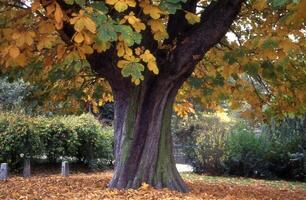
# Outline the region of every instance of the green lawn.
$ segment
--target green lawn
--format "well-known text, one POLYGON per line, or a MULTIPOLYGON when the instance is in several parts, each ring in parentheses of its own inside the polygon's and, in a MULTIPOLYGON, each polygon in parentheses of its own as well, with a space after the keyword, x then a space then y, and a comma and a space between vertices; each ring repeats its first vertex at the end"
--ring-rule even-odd
POLYGON ((203 181, 203 182, 215 184, 216 183, 227 183, 241 185, 265 185, 278 188, 281 189, 293 189, 291 190, 299 189, 306 190, 306 183, 304 182, 293 181, 277 180, 266 180, 249 178, 239 177, 231 177, 217 176, 201 175, 193 173, 181 173, 182 177, 186 180, 195 181, 203 181))

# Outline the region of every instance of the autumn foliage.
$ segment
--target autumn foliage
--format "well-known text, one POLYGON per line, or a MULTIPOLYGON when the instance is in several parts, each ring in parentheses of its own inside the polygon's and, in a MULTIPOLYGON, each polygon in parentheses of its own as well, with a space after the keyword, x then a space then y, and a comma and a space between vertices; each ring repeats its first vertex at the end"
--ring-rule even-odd
MULTIPOLYGON (((44 91, 36 91, 37 99, 44 97, 44 103, 49 95, 52 102, 65 102, 72 112, 80 109, 89 103, 96 111, 98 106, 112 100, 109 96, 111 92, 109 86, 100 80, 89 78, 92 74, 84 60, 92 54, 115 51, 114 61, 120 69, 122 76, 129 77, 134 84, 139 85, 144 79, 145 70, 156 75, 160 73, 156 56, 157 51, 171 51, 176 48, 176 41, 169 42, 169 33, 167 27, 169 17, 182 9, 185 14, 185 20, 192 26, 196 26, 200 21, 200 15, 209 2, 200 0, 195 13, 181 7, 185 0, 165 0, 160 2, 127 0, 87 1, 83 0, 39 1, 14 1, 6 0, 1 5, 1 72, 8 74, 21 69, 23 78, 44 88, 44 91), (55 73, 60 71, 63 66, 70 72, 62 75, 65 79, 50 79, 55 73), (147 45, 149 36, 156 41, 147 45), (100 95, 93 95, 95 90, 100 90, 100 95), (77 91, 73 90, 80 87, 84 89, 77 91), (74 97, 70 98, 73 92, 74 97)), ((205 56, 204 60, 198 65, 190 80, 184 85, 177 99, 178 104, 175 109, 179 115, 184 116, 193 111, 191 100, 195 99, 206 108, 220 109, 219 104, 225 100, 230 101, 231 107, 235 109, 246 103, 251 106, 245 110, 245 116, 265 118, 262 111, 267 115, 283 115, 287 113, 304 113, 305 92, 305 74, 303 70, 303 54, 305 47, 303 28, 305 21, 305 13, 306 5, 304 1, 280 1, 274 0, 268 1, 255 0, 247 1, 241 13, 229 32, 231 37, 223 40, 205 56)), ((56 109, 46 105, 45 109, 49 110, 56 109)))
POLYGON ((214 181, 213 177, 207 177, 205 181, 195 178, 197 176, 185 176, 189 186, 192 190, 187 194, 180 193, 166 189, 161 190, 157 190, 144 183, 138 190, 120 190, 107 188, 107 184, 111 176, 111 172, 104 172, 100 173, 75 173, 67 178, 54 174, 46 176, 38 174, 30 179, 24 179, 20 177, 14 177, 6 182, 0 182, 0 199, 57 199, 61 200, 72 199, 106 199, 119 200, 132 199, 139 200, 143 199, 154 200, 176 200, 183 199, 196 200, 200 199, 205 200, 248 200, 277 199, 302 200, 306 194, 302 184, 297 185, 290 183, 282 182, 284 181, 267 183, 261 180, 249 179, 247 182, 242 180, 233 178, 228 180, 220 178, 214 181))
POLYGON ((167 188, 184 192, 189 191, 176 169, 171 146, 172 140, 170 128, 173 105, 179 116, 184 117, 195 110, 196 106, 201 105, 208 110, 238 109, 243 117, 265 120, 272 117, 282 117, 288 115, 305 115, 305 109, 305 18, 306 1, 302 0, 170 0, 93 0, 5 0, 0 3, 1 14, 0 35, 1 74, 13 79, 20 77, 36 86, 31 99, 43 111, 56 111, 75 112, 86 109, 98 112, 98 107, 114 99, 115 173, 109 187, 120 188, 139 188, 144 181, 157 188, 167 188))

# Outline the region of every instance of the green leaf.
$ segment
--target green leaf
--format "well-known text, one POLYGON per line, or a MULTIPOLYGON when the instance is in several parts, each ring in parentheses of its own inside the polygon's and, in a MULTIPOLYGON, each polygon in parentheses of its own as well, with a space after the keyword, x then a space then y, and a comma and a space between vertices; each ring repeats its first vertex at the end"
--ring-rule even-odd
POLYGON ((116 31, 122 34, 122 36, 125 42, 128 46, 131 46, 135 44, 140 44, 141 40, 141 34, 134 31, 133 30, 129 25, 116 25, 115 28, 116 31))
POLYGON ((265 78, 274 80, 276 78, 276 74, 274 70, 274 65, 269 61, 264 61, 261 66, 263 69, 262 74, 263 72, 263 77, 265 78))
POLYGON ((278 42, 272 39, 268 39, 263 43, 262 47, 265 49, 267 49, 272 48, 270 49, 274 48, 277 48, 278 46, 278 42))
POLYGON ((97 30, 98 30, 97 35, 98 39, 104 42, 109 42, 118 40, 117 39, 117 33, 115 29, 115 27, 113 23, 110 22, 112 21, 107 21, 107 22, 100 25, 97 30))
POLYGON ((74 3, 74 0, 64 0, 66 4, 71 5, 75 4, 74 3))
POLYGON ((163 9, 167 11, 168 11, 169 14, 175 14, 176 11, 182 8, 182 5, 181 4, 186 2, 186 0, 163 0, 162 2, 161 0, 160 7, 163 9))
POLYGON ((259 63, 255 62, 251 63, 248 63, 243 66, 244 70, 250 75, 256 75, 258 72, 258 68, 260 67, 259 63))
POLYGON ((141 63, 133 62, 132 62, 128 64, 121 70, 121 72, 123 76, 123 77, 127 77, 131 76, 132 78, 136 80, 139 79, 143 79, 142 70, 143 72, 145 68, 144 67, 141 63))
POLYGON ((81 6, 82 8, 85 4, 85 0, 75 0, 75 3, 81 6))
POLYGON ((105 14, 108 13, 108 9, 104 2, 99 1, 99 2, 96 1, 92 3, 91 6, 95 9, 99 11, 100 11, 105 14))
POLYGON ((271 5, 273 9, 278 9, 286 5, 292 1, 290 0, 270 0, 271 5))

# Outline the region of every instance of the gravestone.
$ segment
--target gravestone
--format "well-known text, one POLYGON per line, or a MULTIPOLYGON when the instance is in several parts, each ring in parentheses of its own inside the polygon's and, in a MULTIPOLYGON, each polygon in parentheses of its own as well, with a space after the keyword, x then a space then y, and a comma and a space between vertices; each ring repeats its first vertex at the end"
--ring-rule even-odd
POLYGON ((31 166, 30 159, 25 159, 24 161, 23 176, 24 177, 26 178, 31 176, 31 166))
POLYGON ((0 180, 6 180, 8 177, 8 164, 6 163, 1 163, 0 170, 0 180))
POLYGON ((61 175, 64 176, 69 176, 69 165, 68 161, 63 161, 62 164, 61 171, 61 175))

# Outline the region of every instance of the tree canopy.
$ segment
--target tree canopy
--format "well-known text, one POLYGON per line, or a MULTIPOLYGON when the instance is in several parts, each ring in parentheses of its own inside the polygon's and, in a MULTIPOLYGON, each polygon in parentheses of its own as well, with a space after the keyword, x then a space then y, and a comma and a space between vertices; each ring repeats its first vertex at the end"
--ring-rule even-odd
MULTIPOLYGON (((110 87, 105 79, 91 71, 87 60, 100 54, 110 57, 117 67, 116 76, 127 77, 135 85, 141 84, 147 74, 158 76, 160 68, 163 57, 174 56, 178 43, 188 39, 190 33, 202 24, 210 1, 172 0, 153 1, 117 0, 96 1, 78 0, 7 0, 1 2, 1 22, 0 26, 1 44, 1 72, 15 78, 19 76, 37 86, 33 98, 46 109, 53 110, 52 102, 65 102, 65 111, 74 112, 81 109, 89 102, 97 111, 97 106, 112 100, 110 87)), ((221 102, 228 101, 233 109, 247 103, 249 108, 244 116, 264 118, 268 115, 282 115, 286 113, 305 113, 305 89, 305 17, 306 2, 302 0, 253 0, 245 2, 237 20, 233 23, 226 37, 206 54, 203 60, 201 53, 192 55, 193 60, 201 60, 192 75, 179 92, 175 109, 179 115, 183 116, 193 111, 192 104, 195 100, 206 108, 218 109, 221 102)), ((105 61, 98 70, 111 70, 105 61)))

